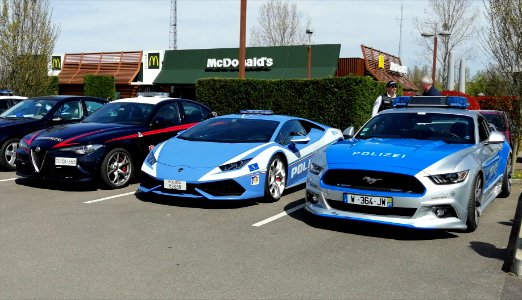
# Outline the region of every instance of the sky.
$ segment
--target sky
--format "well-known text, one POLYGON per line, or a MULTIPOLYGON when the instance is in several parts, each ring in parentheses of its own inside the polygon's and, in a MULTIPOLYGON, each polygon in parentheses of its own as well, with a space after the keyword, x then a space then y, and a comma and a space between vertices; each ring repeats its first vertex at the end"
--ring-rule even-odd
MULTIPOLYGON (((399 55, 399 43, 402 64, 408 67, 425 64, 431 66, 432 56, 422 50, 420 36, 416 24, 417 19, 424 20, 429 12, 428 0, 290 0, 304 16, 311 19, 313 34, 311 40, 313 44, 341 44, 340 57, 362 57, 361 44, 394 55, 399 55)), ((52 22, 60 27, 60 33, 54 49, 55 54, 67 53, 157 50, 169 49, 170 9, 171 0, 48 0, 52 11, 52 22)), ((177 0, 177 49, 239 48, 240 7, 240 0, 177 0)), ((260 8, 268 0, 247 0, 247 46, 249 46, 251 28, 257 25, 257 18, 260 8)), ((487 57, 477 46, 466 64, 472 74, 485 68, 487 57)), ((483 2, 479 0, 472 0, 473 5, 483 12, 483 2)))

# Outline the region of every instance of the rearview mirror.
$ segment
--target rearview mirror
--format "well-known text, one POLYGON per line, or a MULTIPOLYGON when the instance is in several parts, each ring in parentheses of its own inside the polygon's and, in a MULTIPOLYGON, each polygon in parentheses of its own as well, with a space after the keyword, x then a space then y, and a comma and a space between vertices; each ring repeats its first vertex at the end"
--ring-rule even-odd
POLYGON ((354 136, 355 132, 354 128, 355 127, 351 126, 347 128, 343 131, 343 135, 345 139, 350 138, 352 138, 354 136))

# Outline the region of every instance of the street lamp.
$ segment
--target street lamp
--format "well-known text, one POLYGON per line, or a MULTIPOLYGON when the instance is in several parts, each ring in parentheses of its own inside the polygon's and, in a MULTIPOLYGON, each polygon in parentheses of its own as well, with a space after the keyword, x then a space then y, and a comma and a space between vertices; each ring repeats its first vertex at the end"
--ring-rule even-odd
POLYGON ((438 36, 447 37, 451 35, 451 33, 447 31, 437 32, 438 25, 439 24, 435 23, 435 29, 433 33, 427 33, 425 32, 421 33, 422 38, 423 37, 433 37, 434 41, 433 57, 432 70, 432 77, 433 85, 435 84, 436 74, 436 66, 437 52, 438 36))
POLYGON ((306 29, 306 33, 308 36, 308 42, 307 53, 308 57, 307 64, 307 75, 308 81, 311 77, 311 36, 313 33, 313 31, 309 29, 306 29))

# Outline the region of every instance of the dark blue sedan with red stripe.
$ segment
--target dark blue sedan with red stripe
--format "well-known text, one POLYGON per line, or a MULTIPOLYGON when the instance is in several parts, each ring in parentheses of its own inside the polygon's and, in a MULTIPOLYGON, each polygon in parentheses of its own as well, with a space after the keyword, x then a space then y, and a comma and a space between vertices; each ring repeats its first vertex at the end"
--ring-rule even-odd
POLYGON ((128 185, 140 167, 145 157, 155 145, 200 122, 213 116, 213 112, 203 104, 191 100, 172 98, 148 97, 140 97, 116 100, 105 105, 80 123, 53 127, 26 135, 20 142, 16 156, 16 165, 17 175, 24 177, 68 181, 90 181, 99 179, 104 186, 113 189, 128 185))

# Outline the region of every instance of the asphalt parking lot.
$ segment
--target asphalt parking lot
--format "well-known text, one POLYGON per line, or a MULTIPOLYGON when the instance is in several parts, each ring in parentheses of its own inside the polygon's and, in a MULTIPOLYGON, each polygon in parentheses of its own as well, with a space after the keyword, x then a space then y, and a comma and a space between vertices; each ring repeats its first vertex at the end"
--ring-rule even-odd
POLYGON ((516 184, 510 197, 496 200, 486 211, 477 230, 472 233, 428 231, 418 231, 372 224, 311 218, 302 208, 304 192, 301 188, 292 190, 277 203, 176 201, 170 199, 144 197, 136 193, 136 183, 122 190, 101 190, 92 185, 76 184, 59 185, 17 179, 13 172, 0 172, 0 299, 38 298, 53 299, 163 299, 168 298, 229 299, 276 298, 295 299, 374 298, 415 299, 421 298, 468 299, 520 299, 522 295, 522 280, 508 272, 511 254, 510 241, 517 203, 521 201, 522 184, 516 184))

